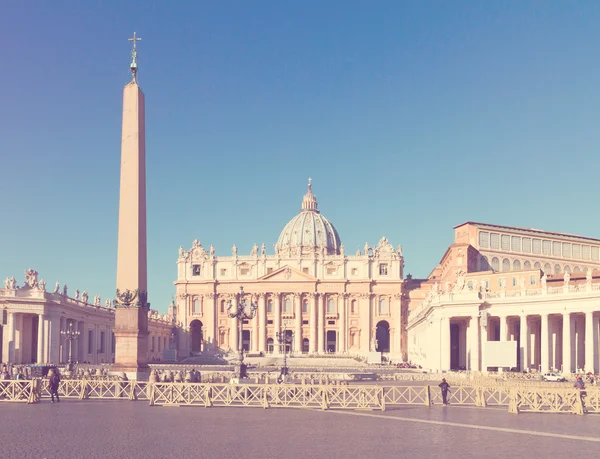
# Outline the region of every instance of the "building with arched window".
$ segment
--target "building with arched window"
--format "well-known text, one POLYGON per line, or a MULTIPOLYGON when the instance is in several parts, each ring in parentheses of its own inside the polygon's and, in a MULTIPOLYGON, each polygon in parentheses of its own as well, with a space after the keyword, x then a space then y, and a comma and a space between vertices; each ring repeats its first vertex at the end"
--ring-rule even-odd
POLYGON ((243 322, 243 347, 250 352, 259 353, 280 352, 275 334, 285 329, 294 333, 292 352, 314 354, 333 353, 347 355, 365 355, 376 350, 378 341, 385 335, 386 351, 394 358, 401 358, 405 338, 402 325, 407 311, 402 295, 404 261, 400 247, 394 248, 384 236, 375 247, 367 245, 353 254, 347 254, 335 227, 320 212, 310 183, 299 213, 285 225, 277 241, 274 254, 267 254, 265 243, 260 247, 255 244, 249 255, 241 255, 235 245, 228 256, 219 256, 211 245, 207 250, 196 239, 189 250, 179 249, 176 316, 192 336, 180 340, 180 355, 198 352, 199 331, 193 332, 192 323, 199 320, 202 324, 201 351, 238 349, 238 322, 227 315, 227 305, 238 305, 240 287, 244 287, 245 299, 257 303, 257 317, 243 322), (378 327, 383 320, 388 327, 378 327))

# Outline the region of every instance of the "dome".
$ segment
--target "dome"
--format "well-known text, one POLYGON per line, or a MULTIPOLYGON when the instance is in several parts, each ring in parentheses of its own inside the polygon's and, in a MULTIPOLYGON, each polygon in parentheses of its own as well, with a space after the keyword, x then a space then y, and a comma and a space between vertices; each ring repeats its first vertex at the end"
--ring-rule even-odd
POLYGON ((338 234, 335 228, 318 210, 318 206, 316 198, 312 192, 311 180, 309 178, 308 190, 303 199, 301 212, 288 222, 279 236, 276 246, 276 251, 283 252, 289 251, 295 254, 304 254, 320 252, 325 248, 327 254, 339 254, 341 242, 338 234))

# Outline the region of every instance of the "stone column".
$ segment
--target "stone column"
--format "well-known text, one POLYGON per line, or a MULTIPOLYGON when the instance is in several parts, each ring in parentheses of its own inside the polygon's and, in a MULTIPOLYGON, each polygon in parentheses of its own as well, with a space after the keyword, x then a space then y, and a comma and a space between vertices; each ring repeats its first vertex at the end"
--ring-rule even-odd
POLYGON ((43 363, 44 343, 44 317, 43 313, 38 314, 38 328, 37 333, 38 331, 37 346, 37 356, 36 360, 38 364, 43 363))
POLYGON ((294 352, 296 354, 301 354, 302 352, 302 302, 302 296, 296 292, 293 297, 293 305, 295 312, 294 352))
POLYGON ((585 373, 590 372, 595 373, 594 366, 594 320, 593 311, 589 311, 585 313, 585 373))
POLYGON ((541 314, 541 346, 540 350, 541 354, 541 371, 546 373, 549 369, 549 347, 548 318, 548 314, 541 314))
POLYGON ((471 371, 479 371, 480 366, 479 363, 479 338, 480 334, 479 321, 478 313, 475 313, 470 319, 468 331, 468 346, 469 352, 468 369, 471 371))
POLYGON ((451 358, 450 353, 451 353, 450 330, 450 319, 446 317, 442 317, 440 320, 440 368, 442 371, 446 371, 450 370, 451 362, 451 358))
POLYGON ((500 321, 500 334, 499 341, 507 341, 508 320, 507 316, 501 316, 499 317, 500 321))
POLYGON ((15 334, 15 313, 9 312, 7 314, 7 325, 3 327, 3 350, 2 361, 5 363, 14 363, 14 350, 15 342, 14 344, 15 334))
POLYGON ((277 338, 276 339, 277 333, 282 333, 281 324, 281 293, 273 293, 274 299, 275 299, 273 307, 274 307, 273 316, 274 314, 274 330, 273 339, 274 349, 274 353, 278 354, 281 353, 281 348, 278 343, 277 338))
MULTIPOLYGON (((238 343, 239 339, 239 328, 238 320, 235 316, 234 318, 230 318, 230 332, 229 339, 230 337, 229 344, 230 348, 236 352, 238 351, 238 347, 241 343, 238 343)), ((229 311, 232 312, 237 311, 238 305, 238 297, 236 293, 232 297, 232 309, 229 311)))
POLYGON ((564 312, 563 315, 562 350, 563 373, 568 373, 569 375, 572 371, 572 363, 571 355, 572 357, 571 346, 572 341, 571 334, 571 320, 569 312, 564 312))
MULTIPOLYGON (((251 337, 251 345, 250 349, 256 354, 259 350, 259 320, 256 314, 255 316, 251 321, 252 330, 251 337)), ((252 302, 253 300, 258 307, 258 295, 252 295, 252 302)))
POLYGON ((485 311, 481 311, 480 330, 480 338, 481 346, 480 351, 481 357, 481 371, 485 373, 487 370, 488 366, 486 358, 487 358, 485 351, 486 344, 488 340, 488 330, 487 326, 489 318, 487 311, 483 310, 485 311))
POLYGON ((360 330, 360 351, 363 355, 371 352, 371 319, 372 315, 371 306, 371 302, 370 300, 371 296, 368 292, 367 294, 361 294, 359 301, 360 330))
POLYGON ((202 337, 205 343, 203 345, 203 351, 216 349, 216 305, 217 301, 216 294, 212 293, 208 293, 204 295, 202 303, 202 313, 204 330, 202 334, 202 337))
POLYGON ((398 306, 396 310, 397 314, 394 319, 394 327, 396 331, 394 335, 393 343, 391 343, 391 352, 396 353, 397 357, 395 358, 402 358, 403 354, 402 349, 402 334, 403 330, 402 321, 402 294, 395 294, 393 298, 398 301, 397 304, 398 306))
POLYGON ((320 294, 318 304, 318 349, 318 353, 325 353, 325 328, 324 324, 325 318, 325 310, 326 294, 320 294))
POLYGON ((310 303, 310 330, 309 347, 310 353, 317 353, 317 324, 318 320, 317 309, 317 297, 316 293, 309 293, 310 303))
POLYGON ((60 348, 60 317, 51 317, 49 327, 49 337, 48 341, 49 345, 49 362, 58 365, 60 358, 59 352, 60 348))
POLYGON ((519 339, 520 345, 520 370, 523 371, 529 367, 529 345, 528 328, 528 324, 527 315, 524 314, 520 316, 520 335, 519 339))
POLYGON ((266 353, 266 338, 267 322, 266 301, 265 294, 260 292, 258 302, 258 351, 261 352, 266 353))
POLYGON ((338 332, 339 341, 338 346, 337 353, 346 353, 346 337, 347 335, 346 322, 347 294, 343 292, 338 298, 338 305, 339 317, 338 326, 339 334, 338 332))

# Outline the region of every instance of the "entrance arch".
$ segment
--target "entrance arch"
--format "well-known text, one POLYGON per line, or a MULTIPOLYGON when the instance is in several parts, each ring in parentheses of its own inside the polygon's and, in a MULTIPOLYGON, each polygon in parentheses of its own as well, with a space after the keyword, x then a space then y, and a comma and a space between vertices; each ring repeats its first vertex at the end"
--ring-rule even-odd
POLYGON ((202 332, 203 325, 201 321, 196 319, 190 323, 191 338, 191 353, 198 353, 202 351, 203 331, 202 332))
POLYGON ((389 323, 384 320, 377 323, 376 330, 376 352, 390 352, 390 340, 389 323))
POLYGON ((326 334, 326 339, 327 349, 326 349, 328 353, 335 353, 336 351, 337 339, 337 332, 334 330, 328 330, 326 334))
POLYGON ((309 353, 309 340, 308 338, 304 338, 302 342, 302 353, 307 354, 309 353))

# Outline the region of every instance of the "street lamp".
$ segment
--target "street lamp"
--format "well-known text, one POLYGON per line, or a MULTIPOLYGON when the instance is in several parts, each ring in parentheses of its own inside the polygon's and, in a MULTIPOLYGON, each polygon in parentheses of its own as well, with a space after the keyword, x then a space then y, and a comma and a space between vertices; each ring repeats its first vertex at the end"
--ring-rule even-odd
POLYGON ((284 346, 284 358, 283 367, 281 371, 282 376, 284 380, 288 374, 287 361, 287 347, 293 343, 294 336, 294 332, 290 330, 288 334, 287 325, 288 325, 287 321, 284 321, 284 327, 283 332, 276 332, 276 338, 279 343, 284 346))
POLYGON ((61 331, 61 335, 67 340, 69 344, 68 349, 68 366, 67 368, 70 373, 73 370, 72 351, 72 342, 77 339, 80 335, 80 331, 73 328, 73 321, 67 321, 67 328, 61 331))
POLYGON ((243 339, 243 320, 249 320, 255 317, 258 306, 256 303, 252 302, 248 303, 244 296, 243 286, 240 286, 240 290, 238 297, 237 310, 229 299, 227 309, 230 318, 237 318, 239 330, 238 349, 239 362, 236 366, 235 371, 236 377, 241 378, 246 377, 246 365, 243 364, 244 356, 242 339, 243 339))

